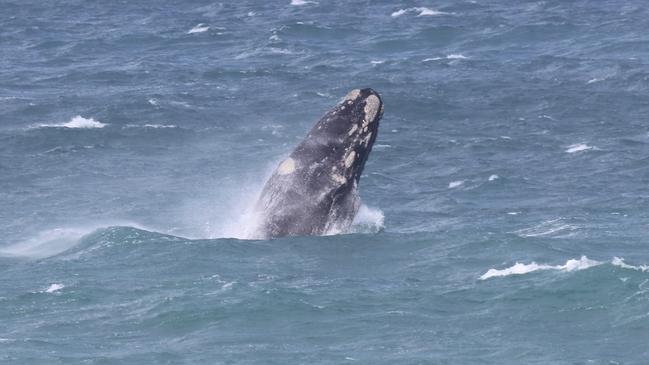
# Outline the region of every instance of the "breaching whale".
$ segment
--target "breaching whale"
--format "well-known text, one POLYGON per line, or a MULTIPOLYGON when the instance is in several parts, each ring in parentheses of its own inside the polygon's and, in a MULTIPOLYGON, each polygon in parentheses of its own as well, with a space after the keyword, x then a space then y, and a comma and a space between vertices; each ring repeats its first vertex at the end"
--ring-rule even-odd
POLYGON ((349 228, 360 206, 360 200, 358 194, 358 183, 365 164, 377 135, 379 122, 383 113, 383 103, 378 93, 369 88, 351 90, 344 99, 318 121, 305 138, 286 159, 281 162, 265 185, 255 207, 258 220, 256 235, 265 238, 270 238, 286 236, 319 235, 344 231, 349 228))

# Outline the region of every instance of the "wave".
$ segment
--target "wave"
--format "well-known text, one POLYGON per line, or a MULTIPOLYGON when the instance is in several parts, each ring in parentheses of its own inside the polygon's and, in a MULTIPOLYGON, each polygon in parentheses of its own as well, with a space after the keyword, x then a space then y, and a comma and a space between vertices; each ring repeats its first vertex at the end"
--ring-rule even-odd
MULTIPOLYGON (((512 276, 513 275, 522 275, 538 271, 545 271, 550 270, 568 272, 578 271, 605 264, 605 262, 593 260, 584 255, 579 259, 571 259, 566 261, 564 265, 560 265, 538 264, 534 262, 527 264, 516 262, 513 266, 503 269, 490 269, 478 278, 481 280, 486 280, 491 278, 512 276)), ((636 266, 625 263, 623 258, 615 257, 609 262, 612 266, 644 272, 649 272, 649 265, 644 265, 636 266)))
POLYGON ((0 257, 21 257, 39 259, 55 255, 68 249, 76 245, 82 237, 94 231, 97 227, 89 227, 87 228, 56 228, 43 231, 38 233, 33 237, 26 240, 6 247, 0 248, 0 257))
POLYGON ((100 122, 92 118, 85 118, 79 115, 77 115, 69 121, 65 123, 55 124, 40 124, 35 127, 38 128, 59 128, 80 129, 84 129, 103 128, 108 124, 100 122))
MULTIPOLYGON (((121 224, 97 224, 75 227, 59 227, 38 232, 34 236, 23 241, 0 248, 0 257, 8 257, 34 259, 41 259, 57 255, 73 248, 81 243, 84 238, 98 231, 108 229, 111 227, 119 226, 121 224)), ((144 229, 141 225, 130 222, 125 225, 136 227, 136 229, 144 229)))

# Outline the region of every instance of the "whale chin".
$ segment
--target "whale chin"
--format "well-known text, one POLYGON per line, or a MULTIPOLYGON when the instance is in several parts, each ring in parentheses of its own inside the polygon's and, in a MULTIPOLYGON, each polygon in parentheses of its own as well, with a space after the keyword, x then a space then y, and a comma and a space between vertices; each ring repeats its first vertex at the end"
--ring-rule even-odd
POLYGON ((383 114, 383 102, 379 94, 371 88, 352 90, 334 107, 321 118, 290 155, 280 163, 264 187, 256 206, 260 219, 257 235, 266 238, 301 235, 321 235, 330 232, 343 232, 348 229, 360 206, 358 187, 360 177, 378 132, 379 121, 383 114))

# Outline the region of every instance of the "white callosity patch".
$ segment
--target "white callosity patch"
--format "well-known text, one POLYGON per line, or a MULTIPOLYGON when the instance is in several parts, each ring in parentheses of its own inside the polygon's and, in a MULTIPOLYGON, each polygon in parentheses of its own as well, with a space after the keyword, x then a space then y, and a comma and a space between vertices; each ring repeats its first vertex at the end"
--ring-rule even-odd
POLYGON ((349 168, 354 163, 356 156, 356 152, 352 150, 352 151, 347 154, 344 161, 345 167, 349 168))
POLYGON ((295 171, 295 161, 291 158, 289 157, 281 163, 277 170, 277 172, 281 175, 285 175, 290 174, 295 171))
POLYGON ((366 104, 364 108, 365 119, 369 123, 373 122, 378 112, 381 105, 379 98, 375 95, 370 95, 366 100, 366 104))
POLYGON ((354 89, 347 94, 344 99, 345 101, 350 100, 355 100, 360 94, 360 90, 358 89, 354 89))
POLYGON ((344 176, 336 172, 335 172, 331 174, 331 177, 334 182, 341 184, 345 184, 347 181, 344 176))
POLYGON ((362 142, 362 143, 366 148, 369 144, 369 142, 371 138, 372 134, 371 132, 367 134, 364 138, 362 142))
POLYGON ((355 124, 354 124, 348 133, 349 137, 350 136, 358 129, 358 126, 355 124))

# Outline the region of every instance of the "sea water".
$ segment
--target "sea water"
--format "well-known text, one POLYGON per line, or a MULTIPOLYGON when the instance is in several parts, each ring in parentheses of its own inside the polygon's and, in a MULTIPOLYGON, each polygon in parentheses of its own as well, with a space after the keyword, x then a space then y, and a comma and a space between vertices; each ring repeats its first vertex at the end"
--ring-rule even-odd
POLYGON ((649 364, 649 35, 649 9, 643 1, 293 1, 185 2, 26 1, 2 0, 0 10, 0 363, 22 364, 649 364), (329 236, 250 240, 251 209, 268 175, 306 134, 310 127, 351 89, 370 86, 381 93, 386 108, 377 139, 359 184, 363 207, 349 233, 329 236))

